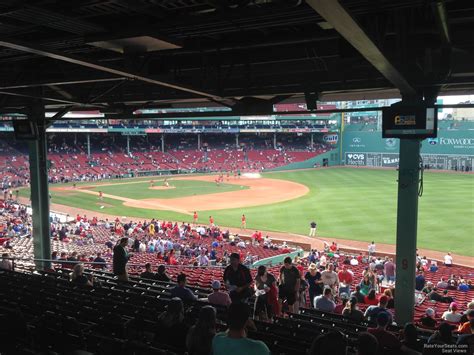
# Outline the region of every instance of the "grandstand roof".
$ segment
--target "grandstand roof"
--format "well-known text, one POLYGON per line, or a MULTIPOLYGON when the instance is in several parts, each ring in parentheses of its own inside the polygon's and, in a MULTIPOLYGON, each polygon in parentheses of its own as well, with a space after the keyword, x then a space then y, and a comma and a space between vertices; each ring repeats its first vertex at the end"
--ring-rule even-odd
POLYGON ((31 0, 5 0, 0 3, 0 99, 2 111, 17 111, 28 105, 32 98, 43 97, 48 109, 53 110, 66 106, 72 109, 94 107, 111 114, 129 112, 136 109, 181 103, 204 104, 221 104, 268 113, 271 104, 303 94, 328 100, 375 97, 394 97, 400 94, 412 95, 426 89, 441 89, 442 94, 465 93, 473 88, 474 30, 474 2, 467 0, 398 0, 338 0, 89 0, 85 1, 31 0))

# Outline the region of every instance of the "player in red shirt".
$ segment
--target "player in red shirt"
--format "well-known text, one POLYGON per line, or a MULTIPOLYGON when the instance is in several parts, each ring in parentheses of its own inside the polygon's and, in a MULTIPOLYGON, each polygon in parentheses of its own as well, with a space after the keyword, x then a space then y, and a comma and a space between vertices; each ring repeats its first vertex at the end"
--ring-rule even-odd
POLYGON ((102 200, 103 200, 103 192, 101 191, 99 191, 99 199, 102 200))
POLYGON ((193 223, 196 224, 197 224, 198 220, 198 213, 195 211, 194 210, 193 217, 193 223))
POLYGON ((214 226, 214 218, 211 216, 209 216, 209 222, 211 226, 214 226))
POLYGON ((241 218, 241 229, 245 230, 246 228, 246 217, 244 213, 241 218))

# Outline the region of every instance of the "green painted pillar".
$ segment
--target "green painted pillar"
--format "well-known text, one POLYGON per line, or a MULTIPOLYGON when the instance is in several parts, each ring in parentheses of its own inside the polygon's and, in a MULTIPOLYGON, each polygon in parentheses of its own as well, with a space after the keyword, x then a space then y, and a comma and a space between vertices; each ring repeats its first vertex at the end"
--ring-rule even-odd
MULTIPOLYGON (((32 107, 29 119, 37 123, 38 127, 38 139, 29 142, 30 183, 31 187, 31 202, 32 208, 33 230, 34 257, 37 259, 50 259, 51 255, 50 240, 50 206, 48 184, 47 155, 46 126, 44 107, 42 103, 35 103, 32 107)), ((51 262, 35 262, 37 269, 45 269, 51 267, 51 262)))
POLYGON ((412 322, 414 314, 414 303, 415 281, 417 236, 418 206, 418 193, 420 166, 419 158, 420 154, 421 141, 414 139, 400 139, 400 145, 398 190, 397 224, 396 241, 396 281, 395 304, 396 321, 399 325, 403 325, 407 322, 412 322))

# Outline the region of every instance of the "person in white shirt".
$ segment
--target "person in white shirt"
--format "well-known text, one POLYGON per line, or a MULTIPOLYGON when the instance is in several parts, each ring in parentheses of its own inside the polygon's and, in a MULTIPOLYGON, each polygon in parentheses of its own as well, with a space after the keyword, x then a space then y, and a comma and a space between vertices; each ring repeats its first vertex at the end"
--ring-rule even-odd
POLYGON ((351 260, 350 261, 350 265, 353 266, 357 266, 359 263, 357 259, 353 256, 351 260))
POLYGON ((444 257, 444 265, 450 267, 453 265, 453 259, 450 253, 449 251, 444 257))
POLYGON ((448 309, 449 310, 444 312, 441 318, 446 321, 450 322, 457 323, 459 322, 462 316, 462 314, 461 313, 457 313, 458 307, 456 303, 452 302, 449 307, 448 309))
POLYGON ((199 266, 208 266, 209 264, 209 260, 205 253, 205 251, 203 250, 198 258, 198 262, 199 266))
POLYGON ((376 247, 374 241, 372 241, 372 242, 368 247, 368 252, 369 256, 370 256, 374 255, 376 251, 376 247))
POLYGON ((319 263, 320 267, 326 267, 327 263, 327 259, 325 255, 324 254, 322 255, 321 256, 319 260, 319 263))

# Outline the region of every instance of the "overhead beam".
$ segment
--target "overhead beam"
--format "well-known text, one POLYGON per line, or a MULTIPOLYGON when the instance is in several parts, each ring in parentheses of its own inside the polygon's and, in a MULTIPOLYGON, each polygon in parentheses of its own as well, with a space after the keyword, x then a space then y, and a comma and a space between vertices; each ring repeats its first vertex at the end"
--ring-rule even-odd
POLYGON ((436 21, 440 34, 441 39, 444 45, 448 46, 451 45, 451 38, 448 24, 448 20, 446 10, 445 4, 444 0, 438 0, 434 2, 433 1, 432 6, 436 21))
POLYGON ((81 80, 55 81, 51 81, 39 83, 28 83, 6 86, 0 86, 0 90, 21 89, 27 88, 31 88, 45 86, 52 86, 75 85, 97 83, 127 80, 126 78, 99 78, 95 79, 81 80))
POLYGON ((384 55, 351 16, 342 6, 338 0, 307 0, 306 3, 310 6, 329 23, 333 26, 336 31, 345 39, 365 58, 388 80, 396 87, 398 88, 403 95, 416 96, 416 91, 384 55))
POLYGON ((71 105, 82 106, 104 106, 100 104, 88 105, 87 103, 83 103, 64 99, 52 98, 43 96, 39 97, 37 96, 19 93, 14 92, 0 91, 0 95, 4 95, 20 97, 24 98, 40 100, 44 100, 58 103, 71 105))
POLYGON ((139 81, 170 88, 200 96, 210 98, 214 100, 219 100, 223 98, 216 95, 206 92, 163 81, 157 80, 134 73, 102 65, 89 60, 84 59, 44 48, 27 43, 22 42, 1 40, 0 45, 1 46, 49 58, 58 60, 104 72, 126 78, 139 81))

